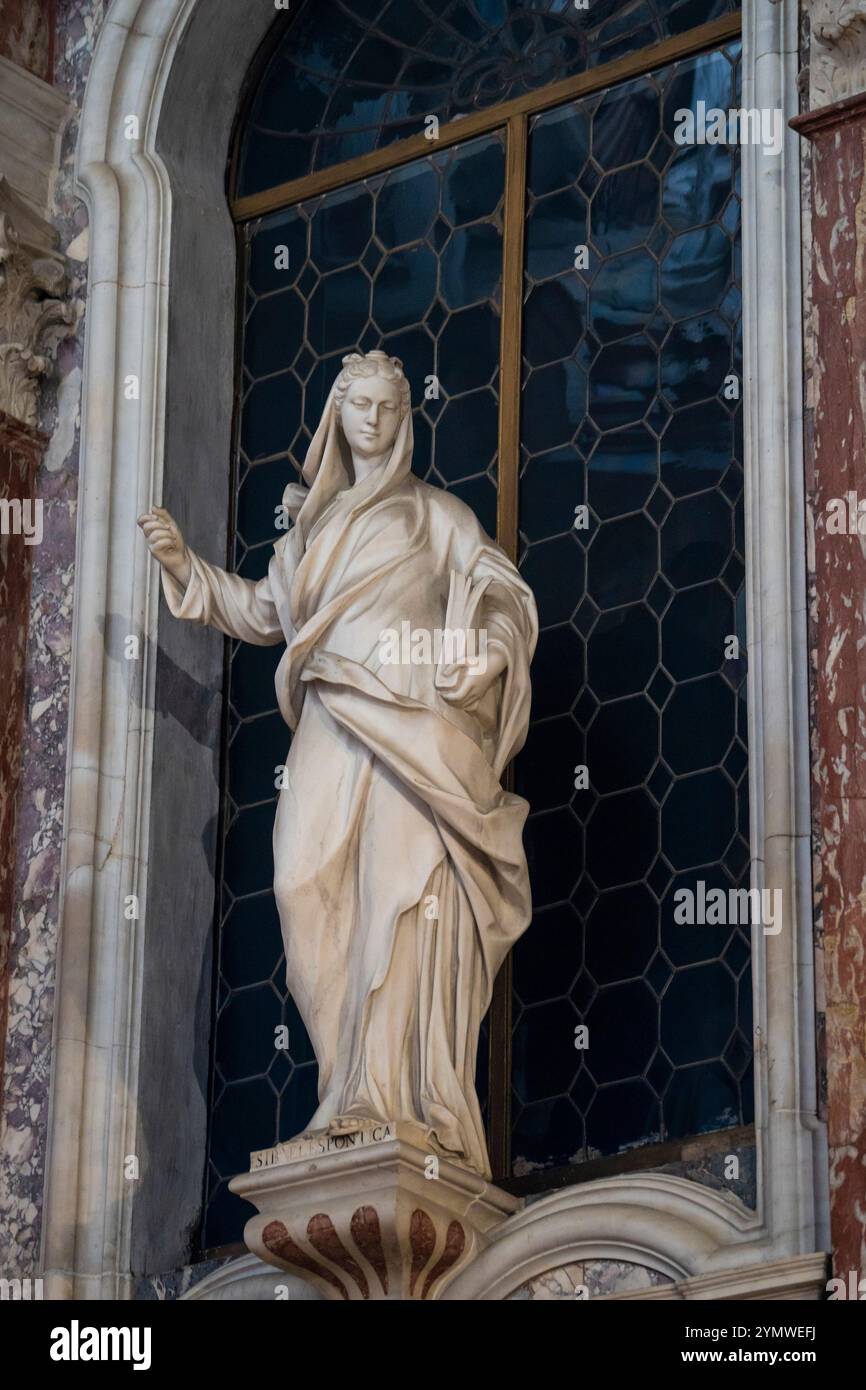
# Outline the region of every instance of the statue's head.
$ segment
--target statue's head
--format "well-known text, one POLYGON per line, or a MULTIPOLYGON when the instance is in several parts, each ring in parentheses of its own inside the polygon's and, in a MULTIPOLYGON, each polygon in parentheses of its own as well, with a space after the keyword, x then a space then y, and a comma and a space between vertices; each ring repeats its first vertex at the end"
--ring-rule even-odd
POLYGON ((391 357, 380 349, 364 355, 353 353, 343 359, 343 368, 336 382, 335 403, 345 437, 353 454, 368 458, 375 458, 389 452, 394 443, 401 423, 410 408, 410 390, 399 359, 391 357))

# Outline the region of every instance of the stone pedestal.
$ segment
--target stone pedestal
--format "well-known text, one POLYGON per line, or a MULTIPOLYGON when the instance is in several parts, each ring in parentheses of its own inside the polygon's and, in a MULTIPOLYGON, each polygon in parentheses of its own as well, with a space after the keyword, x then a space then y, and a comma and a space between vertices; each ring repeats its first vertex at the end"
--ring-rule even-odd
POLYGON ((484 1249, 494 1228, 520 1208, 522 1202, 463 1167, 420 1147, 416 1130, 393 1121, 354 1134, 295 1142, 251 1155, 251 1172, 232 1179, 231 1190, 257 1207, 259 1214, 248 1221, 244 1235, 248 1249, 264 1261, 308 1280, 329 1300, 436 1300, 454 1276, 484 1249))

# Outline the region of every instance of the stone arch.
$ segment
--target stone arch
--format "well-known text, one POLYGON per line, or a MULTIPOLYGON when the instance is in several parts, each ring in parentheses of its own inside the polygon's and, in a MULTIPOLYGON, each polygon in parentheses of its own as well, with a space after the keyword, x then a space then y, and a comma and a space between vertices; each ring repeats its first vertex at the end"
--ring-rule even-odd
POLYGON ((75 619, 61 930, 43 1238, 47 1297, 129 1297, 134 1269, 169 1269, 183 1262, 190 1226, 197 1220, 204 1155, 211 910, 202 901, 212 887, 209 859, 218 800, 214 755, 222 676, 222 641, 213 633, 191 645, 180 631, 158 630, 158 587, 136 534, 135 517, 155 498, 177 509, 193 543, 219 558, 225 550, 234 349, 235 235, 226 200, 225 175, 232 124, 248 68, 277 14, 270 0, 113 0, 98 40, 82 109, 76 164, 78 187, 89 211, 91 242, 76 572, 75 619), (123 661, 122 638, 127 632, 143 635, 141 662, 123 661), (140 1161, 140 1180, 124 1178, 124 1158, 135 1155, 140 1161), (139 920, 124 921, 124 903, 131 894, 139 898, 139 920), (125 400, 124 381, 139 376, 139 399, 125 400), (148 884, 147 865, 155 856, 161 869, 148 884), (183 841, 196 849, 183 860, 183 841))
POLYGON ((443 1299, 502 1300, 552 1268, 592 1261, 614 1261, 646 1268, 667 1281, 679 1282, 711 1269, 717 1256, 754 1236, 755 1215, 734 1197, 670 1175, 642 1174, 600 1180, 555 1192, 531 1205, 495 1230, 489 1247, 448 1286, 443 1299))

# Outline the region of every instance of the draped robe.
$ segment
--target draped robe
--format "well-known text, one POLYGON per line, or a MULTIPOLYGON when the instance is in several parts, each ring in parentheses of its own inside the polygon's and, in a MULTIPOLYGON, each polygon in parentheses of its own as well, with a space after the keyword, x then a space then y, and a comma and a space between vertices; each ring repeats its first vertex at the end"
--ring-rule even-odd
POLYGON ((232 637, 258 644, 287 643, 275 677, 279 707, 293 735, 274 825, 275 892, 285 949, 287 982, 311 1039, 319 1065, 319 1106, 308 1129, 324 1129, 339 1116, 403 1121, 418 1129, 419 1141, 489 1177, 489 1164, 474 1080, 478 1035, 499 964, 530 921, 531 905, 522 831, 528 805, 500 787, 501 772, 525 739, 530 699, 529 666, 538 630, 532 593, 462 501, 412 476, 412 418, 406 413, 388 461, 355 486, 332 392, 303 468, 308 491, 290 484, 284 500, 297 515, 294 527, 277 541, 266 578, 256 583, 216 568, 190 552, 192 575, 185 589, 163 570, 164 595, 175 616, 213 625, 232 637), (472 677, 479 693, 457 704, 434 664, 383 664, 382 634, 408 621, 413 632, 443 629, 452 570, 484 585, 479 624, 487 633, 488 661, 497 651, 504 668, 486 687, 483 672, 472 677))

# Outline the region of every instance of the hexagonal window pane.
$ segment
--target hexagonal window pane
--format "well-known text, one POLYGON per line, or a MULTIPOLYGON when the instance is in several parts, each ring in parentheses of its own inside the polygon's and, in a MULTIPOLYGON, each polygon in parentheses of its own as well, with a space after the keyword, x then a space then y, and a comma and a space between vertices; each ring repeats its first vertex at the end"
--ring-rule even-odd
POLYGON ((644 689, 654 672, 658 657, 658 624, 653 614, 641 604, 604 614, 598 621, 587 641, 587 681, 600 700, 617 698, 644 689))
POLYGON ((426 163, 414 164, 392 171, 379 191, 376 200, 375 229, 377 238, 389 250, 419 240, 425 236, 436 214, 439 204, 439 180, 434 167, 426 163))
POLYGON ((593 117, 592 126, 592 156, 604 170, 611 170, 640 161, 646 158, 656 139, 660 117, 658 92, 652 82, 641 80, 608 91, 603 97, 593 117))
POLYGON ((311 220, 311 259, 320 273, 344 267, 347 263, 360 259, 372 234, 373 224, 373 207, 370 190, 357 187, 329 195, 316 210, 311 220))
POLYGON ((526 266, 528 274, 537 282, 567 272, 575 273, 576 248, 587 244, 588 213, 586 199, 577 188, 569 188, 541 199, 533 206, 526 230, 526 266))
POLYGON ((659 720, 656 711, 644 695, 602 705, 590 726, 587 736, 587 760, 593 786, 602 794, 640 785, 647 779, 658 755, 659 735, 659 720))
POLYGON ((584 497, 584 474, 580 456, 572 444, 536 456, 527 463, 520 483, 520 528, 530 542, 543 540, 573 528, 576 518, 575 514, 584 497))
POLYGON ((549 281, 534 288, 527 299, 524 314, 524 348, 528 361, 535 367, 570 356, 577 348, 585 326, 586 308, 586 290, 577 277, 570 276, 549 281))
POLYGON ((534 454, 565 444, 573 437, 586 411, 586 379, 584 374, 572 359, 533 371, 523 391, 523 440, 528 450, 534 454))
POLYGON ((497 398, 491 390, 483 389, 457 398, 448 402, 437 422, 435 432, 435 465, 437 473, 447 482, 457 481, 468 473, 474 474, 485 470, 495 458, 498 445, 499 412, 497 398))
POLYGON ((658 302, 658 266, 648 250, 640 249, 604 261, 593 280, 591 292, 591 322, 593 330, 602 342, 609 342, 633 334, 647 325, 655 314, 658 302))
POLYGON ((658 568, 658 536, 655 528, 645 515, 638 515, 606 522, 596 532, 589 547, 587 570, 587 589, 598 606, 603 609, 633 602, 642 597, 650 586, 658 568))
POLYGON ((587 469, 589 505, 603 518, 612 518, 642 507, 650 496, 658 477, 658 445, 644 425, 638 426, 604 435, 592 455, 587 469))
POLYGON ((305 326, 305 310, 303 301, 295 290, 273 295, 257 302, 247 321, 245 337, 245 364, 250 374, 254 378, 285 369, 292 364, 303 345, 305 326))
POLYGON ((458 309, 493 296, 502 274, 502 237, 498 228, 490 223, 479 223, 454 231, 442 255, 441 266, 441 295, 450 309, 458 309))
POLYGON ((373 293, 373 318, 384 334, 405 328, 421 320, 429 309, 437 289, 437 259, 434 252, 424 244, 394 252, 388 257, 376 278, 373 293))
POLYGON ((721 770, 696 774, 676 782, 667 797, 662 810, 662 847, 669 862, 677 869, 716 862, 721 859, 736 829, 736 808, 734 788, 721 770))
POLYGON ((533 679, 533 713, 537 719, 566 712, 574 704, 575 693, 583 683, 585 662, 583 642, 571 626, 561 625, 541 631, 532 667, 533 679))
POLYGON ((521 567, 523 577, 535 593, 541 625, 546 626, 567 621, 573 611, 575 600, 583 585, 584 555, 572 533, 530 547, 521 567))
POLYGON ((586 1021, 589 1032, 589 1045, 585 1056, 590 1073, 598 1083, 617 1081, 641 1075, 647 1067, 656 1049, 658 1040, 658 1004, 652 993, 641 980, 603 988, 588 1009, 586 1021))
POLYGON ((518 941, 513 955, 514 988, 523 1003, 528 1005, 568 994, 574 979, 580 968, 583 951, 582 935, 579 918, 571 904, 564 904, 536 913, 533 925, 533 938, 526 934, 518 941))
MULTIPOLYGON (((586 966, 600 985, 643 975, 657 948, 659 910, 656 901, 644 885, 640 884, 603 893, 598 898, 587 920, 586 937, 586 966)), ((641 1007, 648 1007, 644 998, 640 996, 641 1007)))
POLYGON ((270 983, 234 991, 218 1017, 216 1031, 215 1062, 225 1080, 231 1082, 266 1074, 274 1056, 275 1030, 282 1020, 282 1003, 270 983))
POLYGON ((458 227, 493 214, 501 199, 504 185, 504 148, 500 135, 486 137, 451 152, 451 159, 442 176, 442 212, 452 227, 458 227))
POLYGON ((589 154, 590 132, 590 117, 588 111, 579 104, 552 110, 536 118, 532 123, 529 144, 528 184, 535 196, 539 197, 577 181, 589 154))
POLYGON ((575 1047, 575 1029, 580 1021, 571 1001, 564 999, 525 1008, 514 1031, 513 1050, 513 1085, 518 1096, 525 1103, 545 1099, 568 1091, 580 1064, 580 1055, 575 1047))
POLYGON ((603 255, 613 255, 638 245, 647 239, 655 224, 659 208, 659 181, 657 173, 651 166, 645 164, 606 176, 593 198, 591 218, 592 239, 603 255))

